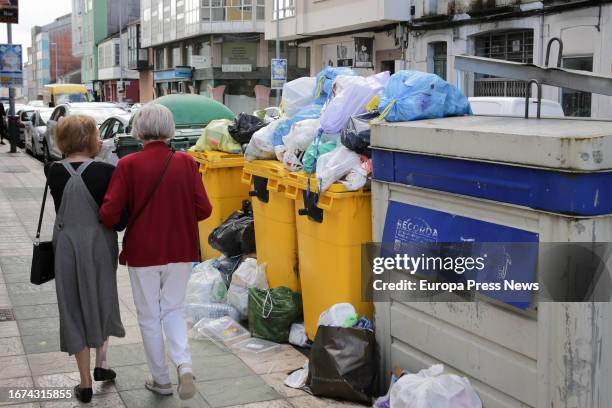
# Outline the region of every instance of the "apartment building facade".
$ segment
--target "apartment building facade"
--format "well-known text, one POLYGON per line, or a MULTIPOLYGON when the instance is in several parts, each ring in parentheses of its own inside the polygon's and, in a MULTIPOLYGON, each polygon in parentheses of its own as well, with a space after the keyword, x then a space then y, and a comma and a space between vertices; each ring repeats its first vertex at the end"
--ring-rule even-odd
POLYGON ((29 56, 32 67, 29 81, 31 85, 28 88, 27 96, 32 100, 37 99, 41 99, 44 85, 59 82, 60 78, 70 72, 74 71, 80 67, 80 60, 72 55, 72 21, 71 14, 67 14, 56 19, 52 22, 43 26, 36 26, 31 29, 32 43, 31 50, 28 51, 29 56))
MULTIPOLYGON (((408 68, 434 72, 460 87, 468 96, 525 96, 526 82, 493 77, 485 75, 462 73, 454 70, 454 56, 463 54, 545 65, 547 43, 551 38, 559 38, 564 43, 560 62, 564 68, 584 70, 607 75, 612 74, 612 48, 608 43, 612 35, 612 4, 605 1, 572 1, 562 2, 525 0, 514 2, 499 0, 488 2, 479 2, 436 0, 415 0, 412 19, 409 28, 407 63, 408 68)), ((560 102, 566 116, 612 118, 612 97, 544 86, 542 97, 560 102)), ((555 44, 551 48, 550 62, 556 65, 559 45, 555 44)))
MULTIPOLYGON (((264 38, 266 7, 265 0, 141 0, 140 47, 151 49, 152 85, 156 97, 168 94, 181 92, 202 94, 215 97, 235 111, 251 111, 258 106, 270 103, 270 59, 274 57, 274 44, 264 38)), ((293 78, 307 74, 307 57, 305 51, 283 43, 283 53, 289 60, 289 77, 293 78)))
POLYGON ((388 70, 393 72, 402 63, 404 51, 401 28, 398 29, 398 23, 408 21, 410 17, 410 6, 408 2, 400 0, 356 0, 349 2, 341 0, 302 0, 266 0, 266 15, 265 38, 269 40, 276 40, 276 21, 278 15, 279 23, 279 38, 284 41, 289 41, 308 51, 309 71, 312 76, 326 66, 343 66, 352 67, 361 74, 365 75, 378 71, 388 70))
POLYGON ((99 69, 98 62, 98 44, 112 34, 118 32, 126 27, 129 22, 138 20, 140 11, 140 0, 73 0, 73 55, 81 59, 81 69, 82 81, 89 89, 95 100, 101 100, 103 94, 102 85, 98 77, 99 69))
POLYGON ((127 60, 128 56, 128 31, 126 27, 122 33, 116 33, 101 41, 98 45, 98 80, 100 81, 101 97, 102 101, 108 101, 134 103, 140 102, 139 89, 139 72, 128 68, 127 60))

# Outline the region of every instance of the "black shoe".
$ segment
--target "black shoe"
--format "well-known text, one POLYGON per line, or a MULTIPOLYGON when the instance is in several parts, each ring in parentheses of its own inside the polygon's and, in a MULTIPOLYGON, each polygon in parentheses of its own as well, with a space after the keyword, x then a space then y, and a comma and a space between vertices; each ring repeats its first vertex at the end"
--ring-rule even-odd
POLYGON ((86 403, 87 403, 91 402, 93 394, 93 392, 92 388, 82 388, 78 385, 77 384, 74 388, 75 397, 81 402, 86 403))
POLYGON ((111 369, 107 369, 99 367, 94 368, 94 380, 97 381, 110 381, 115 379, 116 377, 116 373, 111 369))

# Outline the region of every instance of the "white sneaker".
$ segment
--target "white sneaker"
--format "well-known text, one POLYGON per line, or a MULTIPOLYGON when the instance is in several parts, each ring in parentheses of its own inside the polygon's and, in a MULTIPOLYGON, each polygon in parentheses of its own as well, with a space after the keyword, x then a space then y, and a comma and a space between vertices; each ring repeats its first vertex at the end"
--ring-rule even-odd
POLYGON ((185 400, 193 398, 197 390, 194 381, 195 378, 190 370, 183 373, 181 376, 180 371, 181 365, 177 368, 178 380, 178 384, 177 391, 181 400, 185 400))
POLYGON ((152 377, 148 377, 145 382, 145 388, 151 391, 160 395, 168 396, 173 394, 172 383, 164 384, 158 384, 152 377))

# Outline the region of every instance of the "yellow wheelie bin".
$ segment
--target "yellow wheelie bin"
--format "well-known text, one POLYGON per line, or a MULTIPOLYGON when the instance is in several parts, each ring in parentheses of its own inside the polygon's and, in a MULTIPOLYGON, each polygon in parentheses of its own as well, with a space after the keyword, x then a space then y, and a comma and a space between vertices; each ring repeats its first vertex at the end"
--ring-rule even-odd
POLYGON ((295 201, 295 210, 300 278, 302 294, 305 326, 308 337, 313 341, 316 335, 318 320, 321 313, 337 303, 348 302, 354 306, 359 316, 365 315, 372 319, 373 303, 362 301, 361 274, 361 244, 371 241, 372 234, 371 209, 371 194, 369 190, 348 191, 342 184, 336 183, 319 196, 315 176, 311 177, 310 188, 308 184, 308 175, 302 172, 288 174, 285 195, 295 201))
POLYGON ((199 164, 203 182, 212 206, 211 216, 206 220, 199 223, 199 230, 201 253, 204 260, 219 257, 220 253, 208 244, 208 237, 212 231, 230 216, 233 212, 242 208, 242 202, 249 199, 249 187, 241 182, 243 167, 245 161, 243 155, 226 153, 217 151, 209 151, 201 152, 187 151, 199 164))
POLYGON ((266 274, 270 287, 286 286, 296 292, 300 292, 297 255, 297 241, 295 217, 295 200, 285 196, 287 171, 280 162, 273 160, 256 160, 245 163, 243 171, 243 182, 251 187, 250 193, 253 211, 258 263, 266 263, 266 274))

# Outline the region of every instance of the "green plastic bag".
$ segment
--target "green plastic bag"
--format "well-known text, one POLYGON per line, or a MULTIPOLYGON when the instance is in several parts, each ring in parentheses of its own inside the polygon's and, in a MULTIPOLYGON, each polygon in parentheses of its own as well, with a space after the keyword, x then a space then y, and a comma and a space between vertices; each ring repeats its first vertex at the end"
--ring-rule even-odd
POLYGON ((194 151, 209 151, 213 150, 236 154, 241 154, 242 150, 241 145, 234 140, 229 133, 228 128, 233 122, 232 120, 224 119, 217 120, 213 120, 207 125, 199 139, 192 149, 194 151))
MULTIPOLYGON (((311 143, 304 154, 302 161, 304 171, 308 173, 313 173, 315 170, 315 156, 314 158, 315 150, 314 145, 315 144, 311 143)), ((330 152, 336 148, 336 142, 332 141, 328 141, 326 142, 320 142, 318 148, 318 157, 326 153, 330 152)))
POLYGON ((249 329, 252 336, 268 340, 279 343, 287 343, 289 338, 290 325, 300 320, 302 313, 302 304, 301 295, 286 287, 279 287, 271 289, 248 288, 248 313, 249 329))

